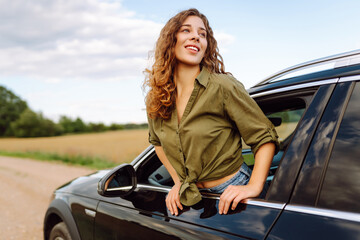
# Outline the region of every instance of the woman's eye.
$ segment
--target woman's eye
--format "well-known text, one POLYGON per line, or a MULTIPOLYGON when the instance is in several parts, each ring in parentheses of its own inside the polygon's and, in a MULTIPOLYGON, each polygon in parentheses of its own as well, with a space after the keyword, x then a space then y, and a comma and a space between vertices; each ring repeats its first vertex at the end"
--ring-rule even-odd
POLYGON ((201 33, 199 34, 200 36, 205 38, 206 37, 206 33, 201 33))
POLYGON ((189 29, 183 29, 182 32, 190 32, 189 29))

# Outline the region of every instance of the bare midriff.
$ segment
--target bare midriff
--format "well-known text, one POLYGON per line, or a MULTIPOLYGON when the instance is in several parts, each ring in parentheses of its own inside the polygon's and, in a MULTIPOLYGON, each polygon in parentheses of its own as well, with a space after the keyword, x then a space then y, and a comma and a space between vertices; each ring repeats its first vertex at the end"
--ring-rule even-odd
POLYGON ((197 182, 196 185, 199 188, 211 188, 219 185, 229 180, 234 176, 235 176, 238 171, 238 170, 232 174, 229 175, 219 179, 210 181, 201 182, 197 182))

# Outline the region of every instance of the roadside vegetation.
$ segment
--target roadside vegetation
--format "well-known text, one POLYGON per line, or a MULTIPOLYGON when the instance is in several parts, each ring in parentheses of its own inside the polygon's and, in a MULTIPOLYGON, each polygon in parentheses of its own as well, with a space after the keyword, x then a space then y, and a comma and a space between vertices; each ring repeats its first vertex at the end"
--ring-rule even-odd
POLYGON ((74 119, 67 116, 61 116, 57 123, 47 118, 41 113, 37 113, 30 109, 26 102, 9 90, 4 87, 0 86, 0 155, 37 159, 41 160, 58 161, 69 164, 86 166, 91 168, 100 169, 112 167, 125 162, 130 162, 148 146, 148 140, 147 123, 141 124, 122 124, 114 123, 107 125, 100 123, 85 123, 82 119, 78 117, 74 119))
POLYGON ((36 152, 27 151, 29 152, 12 152, 4 151, 0 150, 0 155, 5 156, 24 158, 37 159, 35 160, 51 161, 60 162, 73 165, 84 166, 94 169, 100 170, 101 169, 112 168, 119 164, 112 162, 108 161, 108 160, 95 157, 77 156, 73 156, 63 155, 55 153, 36 152))
POLYGON ((18 137, 22 138, 29 137, 38 137, 59 136, 69 134, 84 133, 103 132, 111 130, 147 129, 147 123, 137 124, 131 123, 123 124, 113 123, 109 125, 106 125, 102 123, 84 122, 80 117, 72 118, 64 115, 60 117, 59 121, 55 122, 47 118, 40 112, 38 113, 31 110, 26 102, 9 90, 2 86, 0 86, 0 137, 18 137))

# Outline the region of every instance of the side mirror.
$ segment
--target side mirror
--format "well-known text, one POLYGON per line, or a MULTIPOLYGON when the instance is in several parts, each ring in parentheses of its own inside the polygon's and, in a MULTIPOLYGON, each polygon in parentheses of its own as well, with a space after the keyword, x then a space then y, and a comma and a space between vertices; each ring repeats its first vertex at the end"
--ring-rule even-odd
POLYGON ((103 196, 110 197, 123 197, 128 195, 132 193, 137 186, 137 182, 136 173, 132 165, 128 164, 123 164, 117 167, 116 167, 103 177, 98 183, 98 193, 103 196))

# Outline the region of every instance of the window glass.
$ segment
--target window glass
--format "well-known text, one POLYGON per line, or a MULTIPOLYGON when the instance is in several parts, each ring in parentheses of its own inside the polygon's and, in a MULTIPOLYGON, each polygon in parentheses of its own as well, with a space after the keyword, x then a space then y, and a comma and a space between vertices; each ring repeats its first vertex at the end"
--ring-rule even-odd
POLYGON ((320 196, 318 203, 319 207, 329 208, 337 210, 360 212, 360 202, 359 200, 360 192, 360 114, 359 110, 360 94, 360 83, 357 83, 354 89, 346 110, 337 135, 327 169, 320 196))
POLYGON ((267 116, 270 120, 279 118, 280 119, 281 119, 280 125, 278 126, 275 125, 275 128, 279 136, 279 140, 280 142, 284 142, 287 138, 291 136, 295 129, 304 112, 305 108, 300 108, 302 109, 298 109, 292 110, 294 109, 288 109, 267 115, 267 116))
MULTIPOLYGON (((301 118, 306 108, 306 103, 305 98, 297 97, 292 98, 284 98, 275 100, 263 101, 258 103, 267 117, 272 121, 279 137, 280 148, 278 153, 274 157, 272 164, 272 168, 270 174, 270 178, 267 180, 271 180, 274 171, 277 167, 281 159, 284 152, 288 145, 297 125, 301 118)), ((254 163, 254 157, 249 147, 243 142, 244 150, 243 154, 245 162, 251 167, 254 163)))

